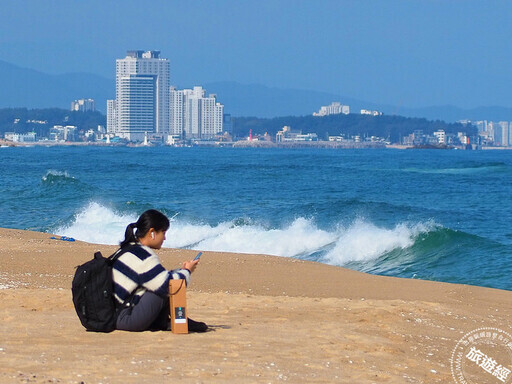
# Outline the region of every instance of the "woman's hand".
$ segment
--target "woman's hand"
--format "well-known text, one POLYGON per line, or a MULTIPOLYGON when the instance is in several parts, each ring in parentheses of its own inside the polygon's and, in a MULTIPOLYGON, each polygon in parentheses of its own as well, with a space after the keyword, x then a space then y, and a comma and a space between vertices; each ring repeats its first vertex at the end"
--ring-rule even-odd
POLYGON ((192 273, 195 269, 198 263, 199 263, 199 258, 198 260, 194 260, 186 261, 184 262, 182 268, 187 269, 192 273))

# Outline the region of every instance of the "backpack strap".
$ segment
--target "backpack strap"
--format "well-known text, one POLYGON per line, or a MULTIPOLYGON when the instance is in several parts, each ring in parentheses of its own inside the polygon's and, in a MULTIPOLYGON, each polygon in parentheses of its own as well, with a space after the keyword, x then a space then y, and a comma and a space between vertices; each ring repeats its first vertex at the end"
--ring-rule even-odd
POLYGON ((117 259, 123 254, 132 250, 134 246, 130 245, 123 248, 120 248, 115 252, 107 258, 107 263, 110 265, 108 266, 112 266, 117 259))
POLYGON ((115 252, 115 253, 111 255, 107 258, 107 264, 108 262, 109 266, 112 266, 117 259, 124 253, 127 251, 120 248, 115 252))

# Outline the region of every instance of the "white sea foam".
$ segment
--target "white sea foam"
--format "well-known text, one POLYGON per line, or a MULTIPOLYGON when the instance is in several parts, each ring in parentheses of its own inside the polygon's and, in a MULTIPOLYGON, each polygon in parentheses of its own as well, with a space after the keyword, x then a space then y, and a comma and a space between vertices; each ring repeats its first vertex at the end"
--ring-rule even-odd
MULTIPOLYGON (((171 222, 163 247, 188 248, 209 251, 267 254, 290 257, 303 257, 319 252, 321 261, 336 265, 342 265, 350 261, 362 261, 376 258, 394 249, 410 247, 420 233, 429 231, 433 227, 433 223, 400 224, 391 229, 379 227, 363 219, 359 219, 347 227, 339 226, 330 230, 324 230, 317 227, 313 220, 300 217, 280 228, 269 228, 260 224, 237 225, 233 222, 223 222, 216 225, 194 224, 183 221, 178 218, 171 222)), ((121 214, 96 202, 92 202, 76 215, 72 223, 57 229, 54 233, 93 243, 106 244, 118 244, 124 237, 125 228, 128 224, 137 220, 137 214, 121 214)))
POLYGON ((298 218, 289 225, 276 229, 267 229, 260 225, 230 226, 228 228, 224 225, 225 230, 220 232, 217 236, 211 236, 198 243, 194 248, 207 250, 231 252, 253 253, 283 256, 289 256, 289 257, 313 253, 336 240, 335 234, 318 229, 311 220, 303 218, 298 218))
MULTIPOLYGON (((182 248, 184 247, 196 249, 215 251, 268 254, 282 256, 294 256, 311 253, 336 240, 336 235, 316 228, 310 219, 298 218, 289 225, 276 229, 269 229, 257 224, 237 226, 232 222, 223 222, 214 226, 206 224, 193 224, 181 221, 177 219, 172 222, 167 234, 164 247, 182 248)), ((137 215, 118 214, 111 209, 96 202, 92 202, 78 213, 70 224, 57 228, 54 233, 93 243, 104 244, 118 244, 124 237, 125 228, 128 224, 137 220, 137 215)))
POLYGON ((117 244, 124 239, 125 228, 128 224, 137 220, 137 215, 128 215, 116 213, 111 209, 96 202, 91 202, 75 216, 73 222, 68 225, 63 226, 54 230, 56 234, 75 238, 75 239, 98 244, 117 244))
POLYGON ((214 239, 229 231, 232 223, 226 221, 215 226, 211 226, 206 224, 192 224, 180 221, 178 218, 176 221, 172 222, 166 236, 166 240, 164 243, 164 247, 177 248, 181 248, 185 247, 194 249, 198 248, 200 244, 211 239, 214 239))
POLYGON ((377 227, 373 223, 359 219, 347 228, 342 230, 334 248, 322 257, 324 262, 336 265, 343 265, 351 261, 361 261, 375 259, 384 254, 398 248, 404 249, 413 245, 417 236, 421 233, 427 232, 434 228, 435 224, 430 222, 426 223, 407 224, 403 223, 397 225, 391 229, 377 227))

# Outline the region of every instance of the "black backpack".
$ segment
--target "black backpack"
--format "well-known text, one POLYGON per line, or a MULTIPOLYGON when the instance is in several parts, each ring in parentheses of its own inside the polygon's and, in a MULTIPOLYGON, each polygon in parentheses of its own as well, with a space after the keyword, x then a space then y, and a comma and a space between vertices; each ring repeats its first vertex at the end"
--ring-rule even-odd
POLYGON ((95 253, 93 259, 77 267, 72 283, 72 293, 74 306, 78 316, 82 324, 88 331, 105 332, 110 332, 114 330, 116 326, 117 316, 116 302, 113 293, 112 265, 118 257, 126 251, 119 250, 108 258, 104 258, 99 251, 95 253))

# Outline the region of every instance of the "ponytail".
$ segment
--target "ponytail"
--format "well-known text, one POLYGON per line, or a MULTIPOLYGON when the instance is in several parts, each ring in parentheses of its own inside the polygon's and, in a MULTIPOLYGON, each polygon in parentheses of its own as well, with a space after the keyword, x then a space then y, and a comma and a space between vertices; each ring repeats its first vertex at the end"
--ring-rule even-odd
POLYGON ((130 223, 127 227, 125 233, 125 239, 120 243, 120 247, 122 248, 126 246, 130 243, 137 242, 137 238, 136 238, 134 230, 137 226, 137 224, 135 223, 130 223))
POLYGON ((121 249, 131 243, 137 242, 139 238, 144 237, 151 228, 157 231, 166 231, 169 227, 170 223, 168 218, 162 213, 156 210, 150 210, 144 211, 139 218, 136 223, 132 223, 127 226, 125 233, 125 238, 120 244, 121 249), (135 227, 138 230, 134 231, 135 227))

